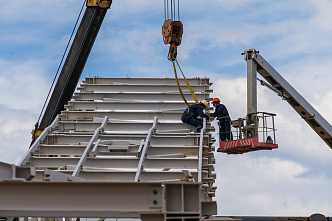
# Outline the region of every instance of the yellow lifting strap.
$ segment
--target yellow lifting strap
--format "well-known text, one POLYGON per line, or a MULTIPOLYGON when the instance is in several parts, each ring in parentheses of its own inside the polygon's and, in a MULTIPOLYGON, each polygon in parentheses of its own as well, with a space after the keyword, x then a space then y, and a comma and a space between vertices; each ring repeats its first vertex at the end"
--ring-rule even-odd
POLYGON ((175 60, 177 64, 187 85, 188 89, 189 89, 191 94, 194 99, 196 104, 199 104, 199 102, 190 85, 182 71, 176 58, 175 57, 172 61, 174 70, 174 72, 177 84, 180 94, 182 98, 187 105, 188 106, 190 106, 185 97, 180 86, 176 70, 176 67, 174 62, 175 60))

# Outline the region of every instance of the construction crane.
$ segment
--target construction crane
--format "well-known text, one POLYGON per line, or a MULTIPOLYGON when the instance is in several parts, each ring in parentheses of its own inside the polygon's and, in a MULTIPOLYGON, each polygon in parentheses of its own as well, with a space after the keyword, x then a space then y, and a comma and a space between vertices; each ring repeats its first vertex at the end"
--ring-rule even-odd
POLYGON ((33 141, 41 134, 43 130, 51 124, 55 118, 64 108, 64 106, 71 98, 81 75, 102 23, 106 14, 112 3, 112 0, 87 0, 86 5, 86 9, 68 54, 57 81, 42 117, 40 121, 36 123, 36 127, 33 131, 33 141))
POLYGON ((306 101, 281 75, 254 49, 248 49, 243 54, 247 64, 247 115, 245 118, 241 118, 232 122, 233 127, 236 129, 237 140, 220 142, 218 151, 230 154, 240 154, 252 151, 261 150, 270 150, 278 148, 278 146, 275 142, 275 135, 274 120, 275 114, 261 112, 257 112, 257 71, 267 82, 259 80, 262 85, 266 86, 275 92, 290 104, 294 109, 309 125, 332 150, 332 126, 306 101), (268 119, 271 119, 271 126, 268 126, 268 119))

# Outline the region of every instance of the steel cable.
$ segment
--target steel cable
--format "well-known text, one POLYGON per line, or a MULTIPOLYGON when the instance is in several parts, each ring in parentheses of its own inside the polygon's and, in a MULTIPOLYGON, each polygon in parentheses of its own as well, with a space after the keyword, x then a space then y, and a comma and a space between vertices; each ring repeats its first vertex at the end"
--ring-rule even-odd
POLYGON ((164 10, 165 22, 167 20, 166 15, 166 0, 164 0, 164 10))
POLYGON ((82 13, 84 6, 86 2, 86 0, 85 0, 83 4, 77 19, 74 27, 68 42, 66 48, 64 52, 61 60, 57 70, 56 74, 54 78, 51 86, 46 99, 45 101, 42 109, 38 119, 37 122, 37 126, 40 119, 45 107, 48 100, 53 87, 56 79, 57 79, 58 74, 67 51, 72 38, 77 25, 82 13))
POLYGON ((178 21, 180 21, 180 15, 179 10, 180 6, 179 3, 180 0, 178 0, 178 21))
POLYGON ((56 79, 57 79, 58 74, 64 58, 68 49, 69 45, 71 41, 72 37, 77 25, 85 4, 86 2, 86 0, 85 0, 80 11, 79 15, 77 19, 73 30, 71 34, 70 38, 68 42, 65 50, 59 65, 55 76, 52 83, 49 91, 45 101, 44 103, 41 111, 36 124, 35 123, 35 128, 33 131, 32 137, 32 141, 30 145, 30 146, 34 143, 36 136, 37 131, 39 124, 39 122, 45 108, 46 104, 48 100, 53 87, 56 79))

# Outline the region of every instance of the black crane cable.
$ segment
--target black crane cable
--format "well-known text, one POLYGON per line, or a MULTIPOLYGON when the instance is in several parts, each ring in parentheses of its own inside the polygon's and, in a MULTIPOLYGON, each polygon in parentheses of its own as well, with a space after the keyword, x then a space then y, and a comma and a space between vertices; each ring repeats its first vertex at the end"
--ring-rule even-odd
POLYGON ((58 74, 62 64, 65 56, 66 54, 70 43, 77 25, 82 13, 84 6, 86 2, 86 0, 84 0, 84 2, 81 9, 77 19, 74 27, 68 42, 66 48, 64 52, 61 60, 57 70, 56 74, 54 78, 51 86, 46 99, 44 103, 43 107, 39 116, 37 123, 37 125, 39 121, 46 105, 47 101, 48 100, 53 87, 56 79, 57 79, 58 74))
POLYGON ((77 25, 80 18, 85 4, 86 4, 86 0, 84 0, 82 7, 79 14, 72 32, 63 55, 57 70, 56 74, 54 78, 51 86, 45 101, 43 105, 43 107, 41 111, 36 124, 35 123, 35 128, 32 137, 32 141, 30 145, 31 146, 34 142, 36 137, 36 133, 38 128, 40 119, 45 108, 46 104, 48 100, 53 87, 56 79, 57 79, 58 74, 62 64, 72 38, 75 30, 76 30, 77 25))

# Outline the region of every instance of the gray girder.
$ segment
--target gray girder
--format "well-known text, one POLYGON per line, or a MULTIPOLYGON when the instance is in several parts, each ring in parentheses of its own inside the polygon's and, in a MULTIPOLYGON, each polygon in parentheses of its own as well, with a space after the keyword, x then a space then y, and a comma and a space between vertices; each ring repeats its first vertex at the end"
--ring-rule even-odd
POLYGON ((32 167, 25 168, 13 164, 9 164, 1 162, 0 163, 0 182, 4 180, 15 180, 17 179, 22 181, 23 180, 32 180, 36 175, 36 169, 32 167))
POLYGON ((181 217, 183 213, 192 220, 198 220, 201 216, 201 210, 206 208, 207 204, 201 194, 201 184, 197 183, 150 183, 114 182, 112 183, 98 182, 0 182, 0 194, 2 198, 8 200, 0 200, 0 217, 15 217, 19 216, 24 217, 70 217, 107 218, 120 217, 139 218, 141 214, 146 216, 152 214, 159 215, 156 220, 168 220, 166 215, 181 217))
MULTIPOLYGON (((159 92, 174 92, 176 93, 178 89, 177 85, 159 85, 153 84, 155 85, 149 84, 118 84, 120 85, 112 84, 111 88, 108 84, 84 84, 83 87, 79 87, 77 88, 78 90, 83 92, 84 91, 92 92, 96 91, 107 92, 116 92, 120 93, 127 92, 154 92, 152 93, 159 92)), ((196 92, 209 92, 212 90, 210 89, 207 90, 205 85, 191 85, 192 89, 196 92)))
MULTIPOLYGON (((84 151, 86 146, 82 145, 40 145, 40 150, 36 151, 36 155, 42 156, 53 155, 60 155, 64 156, 77 155, 81 155, 84 151)), ((147 156, 166 155, 182 153, 187 156, 198 156, 198 151, 197 146, 180 146, 162 145, 164 146, 158 145, 149 145, 149 151, 147 152, 147 156)), ((111 154, 116 155, 136 156, 138 151, 138 146, 129 146, 126 153, 122 152, 117 152, 115 151, 111 154)), ((97 154, 101 156, 104 155, 109 155, 110 149, 105 145, 99 145, 97 150, 97 154)), ((208 153, 209 147, 207 146, 203 146, 203 150, 206 150, 208 153)))
MULTIPOLYGON (((172 92, 158 92, 144 93, 138 92, 134 93, 124 92, 120 93, 116 92, 99 92, 95 91, 93 92, 86 92, 74 93, 73 97, 72 98, 79 101, 81 100, 92 101, 101 101, 105 99, 107 101, 108 99, 123 100, 155 100, 156 96, 158 96, 160 102, 161 101, 182 101, 181 95, 180 97, 178 93, 172 92)), ((196 96, 198 100, 202 100, 204 99, 210 101, 213 99, 209 97, 209 92, 203 92, 199 93, 195 93, 196 96)), ((186 99, 189 103, 194 103, 194 101, 189 91, 190 90, 186 91, 183 91, 184 95, 186 99)))
MULTIPOLYGON (((96 110, 132 110, 132 101, 128 100, 124 101, 105 101, 101 102, 83 101, 69 102, 69 104, 65 107, 69 110, 93 111, 96 110)), ((171 103, 166 101, 160 102, 142 102, 138 101, 136 102, 141 104, 142 105, 137 105, 136 110, 144 110, 148 109, 155 110, 163 110, 182 109, 186 108, 186 104, 182 101, 174 102, 171 103)))
MULTIPOLYGON (((174 170, 167 170, 168 168, 162 169, 143 170, 139 178, 141 182, 159 182, 157 181, 168 182, 180 181, 187 182, 191 181, 197 182, 198 178, 198 174, 197 169, 174 170), (191 173, 191 177, 188 176, 187 171, 191 173), (189 180, 193 177, 193 180, 189 180)), ((131 170, 119 169, 102 169, 94 167, 89 167, 83 166, 81 171, 79 177, 80 178, 92 181, 106 181, 119 182, 117 181, 126 182, 130 182, 134 180, 137 170, 136 168, 131 170)), ((216 177, 215 177, 207 171, 203 169, 202 174, 202 181, 208 184, 208 188, 213 192, 215 191, 212 187, 216 177)), ((60 172, 65 174, 70 175, 74 172, 75 165, 69 166, 64 170, 57 170, 53 168, 53 171, 60 172)), ((37 170, 35 175, 34 181, 42 181, 45 179, 43 170, 37 170)))
MULTIPOLYGON (((108 124, 105 127, 105 134, 109 131, 145 131, 147 132, 151 126, 151 122, 135 121, 113 121, 109 120, 108 124)), ((60 121, 59 126, 63 132, 91 132, 95 130, 95 128, 101 123, 91 120, 90 122, 88 121, 82 122, 78 121, 74 122, 70 121, 60 121)), ((156 126, 156 133, 164 133, 174 131, 180 132, 185 130, 189 131, 188 125, 184 124, 179 120, 171 121, 160 123, 156 126)), ((211 129, 211 125, 208 125, 207 129, 211 129)))
MULTIPOLYGON (((130 78, 131 77, 123 78, 113 78, 93 77, 86 77, 84 81, 82 81, 86 84, 109 84, 107 85, 114 84, 151 84, 156 85, 154 84, 163 85, 176 85, 176 82, 174 78, 130 78)), ((187 78, 187 82, 188 81, 190 85, 205 85, 208 87, 212 85, 212 83, 210 83, 209 78, 187 78)), ((179 79, 179 83, 182 85, 186 84, 184 79, 179 79)))

